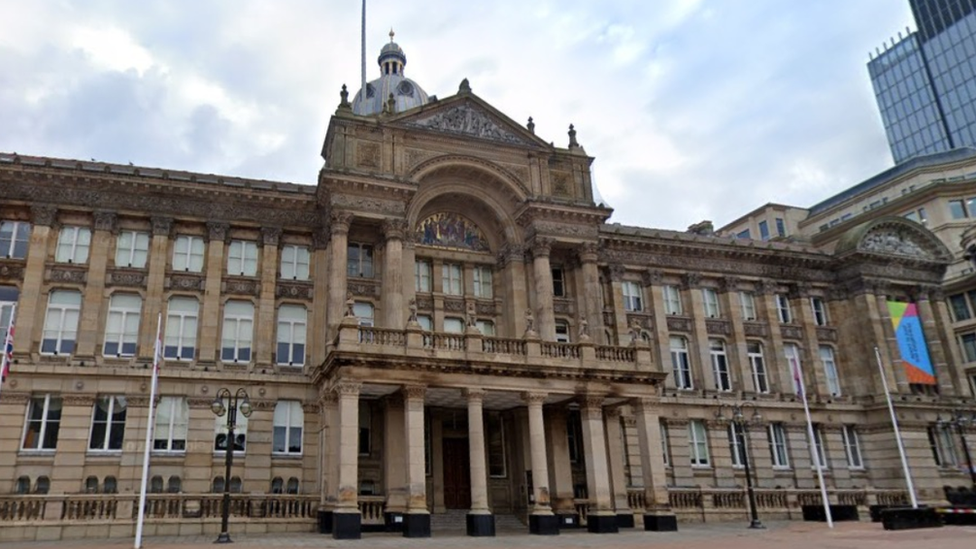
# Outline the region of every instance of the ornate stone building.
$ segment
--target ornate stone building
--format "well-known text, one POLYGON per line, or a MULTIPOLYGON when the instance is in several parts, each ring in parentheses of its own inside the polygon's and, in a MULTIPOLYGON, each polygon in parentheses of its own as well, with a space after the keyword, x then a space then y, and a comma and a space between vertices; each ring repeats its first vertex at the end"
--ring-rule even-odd
POLYGON ((610 533, 631 526, 668 531, 680 520, 741 519, 746 513, 744 460, 752 465, 763 517, 789 517, 819 502, 811 456, 822 460, 832 503, 859 507, 897 501, 905 495, 873 350, 879 347, 897 402, 913 472, 923 500, 939 500, 943 484, 961 484, 955 433, 936 427, 938 410, 961 402, 965 383, 949 349, 949 317, 938 288, 952 254, 925 228, 895 216, 870 219, 846 231, 835 246, 747 240, 607 224, 612 210, 594 202, 590 164, 571 127, 567 148, 553 146, 476 96, 465 80, 455 95, 439 100, 403 76, 404 52, 392 43, 380 55, 381 76, 350 102, 345 89, 325 138, 317 187, 53 158, 0 155, 0 291, 5 323, 17 303, 14 362, 0 399, 0 540, 132 535, 144 448, 157 317, 162 319, 162 366, 152 440, 147 527, 149 535, 217 532, 222 490, 232 491, 232 532, 323 530, 345 539, 377 527, 419 537, 461 520, 471 535, 491 535, 497 524, 521 523, 532 533, 553 534, 569 526, 610 533), (886 300, 916 303, 938 380, 938 392, 911 387, 901 366, 886 300), (219 389, 246 389, 251 414, 238 416, 232 475, 225 479, 226 421, 210 411, 219 389), (800 362, 819 441, 811 453, 789 359, 800 362), (725 406, 744 402, 757 419, 742 430, 720 421, 725 406))

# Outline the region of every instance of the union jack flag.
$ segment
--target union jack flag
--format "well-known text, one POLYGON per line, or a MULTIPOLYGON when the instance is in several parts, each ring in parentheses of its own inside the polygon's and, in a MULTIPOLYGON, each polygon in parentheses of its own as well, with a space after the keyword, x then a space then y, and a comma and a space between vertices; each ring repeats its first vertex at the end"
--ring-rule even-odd
POLYGON ((13 347, 13 340, 15 331, 14 316, 14 309, 11 312, 10 320, 6 334, 4 346, 4 353, 2 359, 2 365, 0 365, 0 383, 5 381, 9 373, 10 364, 12 363, 13 347))

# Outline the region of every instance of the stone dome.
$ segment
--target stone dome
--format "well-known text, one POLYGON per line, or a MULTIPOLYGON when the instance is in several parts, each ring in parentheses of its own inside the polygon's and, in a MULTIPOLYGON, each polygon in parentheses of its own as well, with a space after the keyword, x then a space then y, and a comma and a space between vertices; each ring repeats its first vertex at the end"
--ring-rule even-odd
POLYGON ((375 115, 383 112, 391 94, 393 95, 395 112, 402 112, 428 103, 429 98, 426 92, 415 82, 404 76, 404 68, 406 64, 406 56, 401 47, 393 41, 394 34, 391 29, 390 36, 390 42, 384 45, 378 58, 381 74, 380 78, 369 82, 366 87, 365 99, 361 90, 355 94, 352 104, 352 109, 355 114, 363 116, 375 115))

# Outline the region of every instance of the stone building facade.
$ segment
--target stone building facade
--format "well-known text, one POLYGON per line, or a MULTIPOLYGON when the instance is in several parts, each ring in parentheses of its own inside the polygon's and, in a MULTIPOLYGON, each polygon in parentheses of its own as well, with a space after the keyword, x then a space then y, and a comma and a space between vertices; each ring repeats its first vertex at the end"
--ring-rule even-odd
POLYGON ((388 45, 379 60, 398 85, 375 81, 369 86, 405 96, 383 103, 350 102, 344 90, 322 146, 325 163, 314 186, 79 161, 0 154, 0 285, 4 315, 17 303, 14 362, 0 398, 0 540, 132 535, 146 434, 157 319, 162 318, 162 366, 153 432, 146 528, 150 535, 217 532, 224 487, 232 491, 232 531, 325 530, 342 539, 382 527, 413 536, 436 535, 439 517, 462 517, 470 535, 491 535, 497 522, 516 520, 540 535, 579 525, 599 534, 633 526, 668 531, 679 521, 744 518, 745 458, 751 463, 764 516, 788 517, 818 502, 812 456, 821 456, 832 503, 856 506, 900 501, 905 495, 874 351, 879 348, 896 399, 915 481, 924 500, 940 500, 942 485, 963 483, 957 434, 935 426, 940 410, 962 404, 966 384, 950 349, 950 318, 939 287, 952 254, 929 230, 896 216, 865 220, 828 249, 807 243, 769 242, 607 224, 612 210, 594 202, 589 158, 571 127, 566 149, 548 143, 474 94, 466 80, 450 98, 427 97, 403 77, 402 51, 388 45), (938 379, 938 391, 918 391, 904 376, 886 303, 889 298, 917 304, 938 379), (230 439, 211 406, 220 388, 246 389, 251 410, 230 439), (811 454, 789 359, 800 362, 819 442, 811 454), (720 420, 741 403, 755 420, 741 431, 720 420), (229 479, 223 476, 229 444, 236 461, 229 479))

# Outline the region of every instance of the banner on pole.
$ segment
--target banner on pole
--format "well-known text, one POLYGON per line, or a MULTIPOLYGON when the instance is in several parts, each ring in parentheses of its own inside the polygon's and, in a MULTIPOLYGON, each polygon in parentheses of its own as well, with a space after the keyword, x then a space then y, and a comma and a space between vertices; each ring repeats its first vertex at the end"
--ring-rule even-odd
POLYGON ((930 360, 916 304, 896 301, 889 301, 887 303, 900 353, 909 383, 913 384, 936 385, 937 383, 933 367, 930 360))

